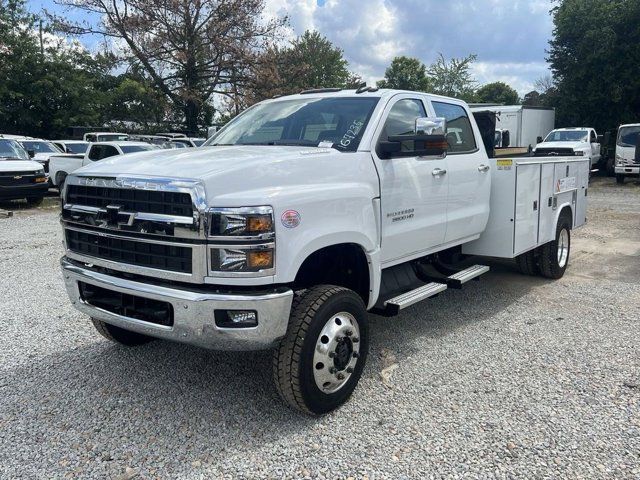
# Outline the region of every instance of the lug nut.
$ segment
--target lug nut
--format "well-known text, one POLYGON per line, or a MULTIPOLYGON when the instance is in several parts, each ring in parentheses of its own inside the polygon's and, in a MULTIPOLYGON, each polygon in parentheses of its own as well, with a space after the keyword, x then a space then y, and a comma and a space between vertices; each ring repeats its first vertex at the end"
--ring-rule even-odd
POLYGON ((354 371, 352 367, 348 367, 346 370, 346 372, 350 374, 354 372, 352 371, 354 371))
POLYGON ((337 354, 333 351, 332 351, 328 353, 329 358, 334 358, 336 355, 337 354))
POLYGON ((343 380, 344 378, 344 374, 340 373, 339 372, 336 376, 337 379, 339 380, 343 380))
POLYGON ((347 330, 345 333, 348 337, 352 336, 353 332, 351 330, 347 330))
POLYGON ((329 371, 331 374, 335 374, 337 371, 335 367, 331 367, 330 366, 329 371))
POLYGON ((352 358, 359 358, 359 353, 357 352, 353 352, 352 356, 354 357, 352 358))
POLYGON ((359 342, 359 338, 357 337, 353 337, 352 340, 353 343, 357 343, 359 342))
POLYGON ((337 344, 338 343, 340 343, 344 341, 344 338, 342 337, 336 337, 337 344))

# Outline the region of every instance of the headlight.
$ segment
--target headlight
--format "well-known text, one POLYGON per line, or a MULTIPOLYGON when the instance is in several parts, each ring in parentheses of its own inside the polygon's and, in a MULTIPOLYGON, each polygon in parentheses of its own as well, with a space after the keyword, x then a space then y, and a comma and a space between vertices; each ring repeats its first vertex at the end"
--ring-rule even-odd
POLYGON ((273 237, 275 233, 274 226, 273 211, 271 207, 264 206, 260 207, 226 208, 215 208, 210 211, 210 219, 209 236, 214 237, 231 238, 236 237, 245 239, 252 238, 264 239, 273 237))
POLYGON ((260 272, 265 275, 271 273, 274 266, 275 253, 273 243, 268 245, 242 246, 228 246, 210 249, 211 255, 211 268, 212 272, 224 272, 228 273, 239 272, 260 272))
POLYGON ((587 152, 585 151, 574 151, 574 155, 579 156, 583 156, 587 155, 587 152))

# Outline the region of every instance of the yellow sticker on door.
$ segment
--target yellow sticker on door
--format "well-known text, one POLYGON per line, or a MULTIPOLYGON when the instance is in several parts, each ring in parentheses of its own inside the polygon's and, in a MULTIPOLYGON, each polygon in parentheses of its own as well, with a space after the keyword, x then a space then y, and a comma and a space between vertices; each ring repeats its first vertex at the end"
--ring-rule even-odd
POLYGON ((513 160, 511 159, 497 159, 496 161, 498 170, 509 170, 512 168, 513 160))

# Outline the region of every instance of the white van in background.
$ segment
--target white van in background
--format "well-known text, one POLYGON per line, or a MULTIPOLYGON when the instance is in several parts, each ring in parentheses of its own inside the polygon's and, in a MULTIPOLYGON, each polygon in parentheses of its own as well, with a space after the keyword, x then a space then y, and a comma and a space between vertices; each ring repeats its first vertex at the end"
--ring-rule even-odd
POLYGON ((621 125, 618 130, 615 153, 615 172, 617 184, 623 184, 626 176, 640 176, 640 147, 640 123, 621 125))

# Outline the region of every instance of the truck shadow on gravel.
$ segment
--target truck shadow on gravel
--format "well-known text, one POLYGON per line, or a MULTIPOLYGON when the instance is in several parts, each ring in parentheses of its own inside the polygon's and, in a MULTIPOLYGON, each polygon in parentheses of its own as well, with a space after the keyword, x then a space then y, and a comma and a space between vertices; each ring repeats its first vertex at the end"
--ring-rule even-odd
MULTIPOLYGON (((178 459, 184 454, 205 456, 213 451, 218 455, 306 431, 316 424, 317 420, 294 413, 280 402, 271 381, 271 354, 267 352, 236 353, 212 352, 187 346, 158 341, 133 350, 113 345, 100 339, 96 333, 92 343, 34 360, 32 364, 0 371, 0 395, 3 399, 0 414, 0 429, 12 431, 14 448, 26 455, 36 455, 41 442, 48 443, 58 459, 66 458, 76 450, 93 462, 123 462, 131 455, 142 454, 151 442, 156 455, 178 459)), ((410 308, 395 318, 371 317, 371 351, 363 379, 352 400, 346 406, 329 415, 338 419, 354 409, 366 409, 368 389, 380 389, 381 349, 391 349, 400 365, 406 357, 419 353, 418 339, 446 336, 461 327, 496 316, 534 288, 549 282, 517 275, 512 265, 496 263, 481 282, 473 282, 462 290, 445 292, 436 298, 410 308)))

